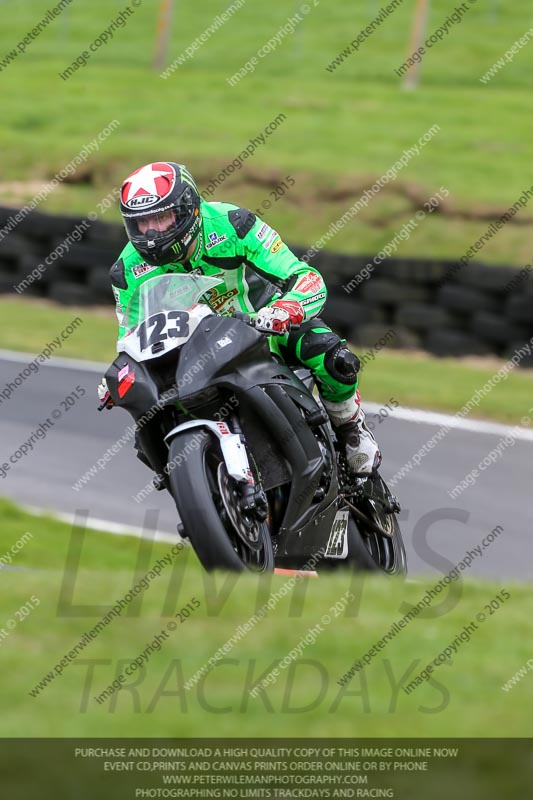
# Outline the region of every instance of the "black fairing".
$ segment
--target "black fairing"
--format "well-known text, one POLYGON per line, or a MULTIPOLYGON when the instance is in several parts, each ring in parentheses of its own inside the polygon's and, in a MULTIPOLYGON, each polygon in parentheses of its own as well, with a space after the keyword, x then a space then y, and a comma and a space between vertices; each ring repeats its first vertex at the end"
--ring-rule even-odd
POLYGON ((137 362, 127 354, 122 352, 118 355, 105 374, 109 390, 116 406, 122 407, 129 411, 137 422, 145 412, 156 404, 159 398, 159 390, 152 371, 152 362, 137 362), (118 386, 118 374, 125 366, 129 366, 129 374, 133 373, 135 377, 134 382, 121 399, 119 395, 118 386))
POLYGON ((193 396, 200 397, 209 389, 218 388, 221 397, 236 394, 239 403, 238 412, 248 448, 257 466, 266 489, 278 487, 285 497, 282 518, 278 521, 276 561, 288 565, 304 564, 307 557, 326 547, 338 506, 338 489, 336 459, 329 424, 320 419, 320 410, 310 390, 292 370, 272 356, 267 338, 240 320, 211 314, 202 320, 192 336, 181 348, 161 357, 138 363, 125 353, 120 353, 106 372, 108 386, 116 405, 127 409, 137 423, 159 402, 163 409, 139 429, 139 440, 154 469, 162 473, 168 453, 163 436, 184 418, 184 409, 194 407, 194 416, 202 418, 202 407, 195 404, 193 396), (135 381, 121 399, 118 394, 118 372, 126 366, 135 373, 135 381), (163 404, 160 396, 173 384, 163 404), (315 417, 312 427, 306 422, 315 417))
POLYGON ((182 347, 176 373, 176 381, 181 399, 201 391, 209 386, 224 385, 238 386, 243 389, 255 384, 265 376, 265 369, 276 372, 266 337, 236 319, 213 315, 202 320, 193 335, 182 347), (196 367, 201 359, 201 370, 196 367))
MULTIPOLYGON (((166 402, 162 402, 161 384, 158 380, 158 371, 163 364, 154 362, 137 362, 127 354, 121 352, 105 373, 109 390, 116 406, 126 409, 138 425, 136 436, 145 455, 156 473, 162 474, 168 458, 168 451, 162 435, 165 426, 163 414, 173 414, 172 409, 174 402, 170 397, 166 402), (118 373, 127 366, 129 367, 128 375, 133 373, 136 378, 122 398, 119 395, 119 386, 118 373), (164 410, 157 410, 159 403, 164 410)), ((172 422, 172 416, 167 421, 167 428, 172 422)))

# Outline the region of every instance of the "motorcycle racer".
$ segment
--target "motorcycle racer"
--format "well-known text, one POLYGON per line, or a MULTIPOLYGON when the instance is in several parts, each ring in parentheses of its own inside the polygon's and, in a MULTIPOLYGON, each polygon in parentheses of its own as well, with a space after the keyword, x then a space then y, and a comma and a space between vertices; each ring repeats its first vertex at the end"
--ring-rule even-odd
MULTIPOLYGON (((155 162, 141 167, 126 178, 121 189, 120 209, 129 241, 110 271, 119 325, 119 339, 124 333, 124 313, 133 294, 141 282, 159 275, 198 271, 203 275, 220 277, 223 281, 203 297, 210 307, 219 314, 246 313, 254 318, 256 330, 269 333, 270 348, 289 365, 303 366, 311 370, 340 444, 344 447, 348 465, 352 473, 364 476, 379 468, 381 456, 376 440, 366 426, 357 386, 360 362, 341 338, 318 317, 327 297, 326 284, 316 269, 297 259, 275 230, 249 210, 224 202, 208 202, 202 199, 192 176, 184 165, 172 162, 155 162)), ((99 386, 99 398, 109 407, 112 403, 105 381, 99 386)))

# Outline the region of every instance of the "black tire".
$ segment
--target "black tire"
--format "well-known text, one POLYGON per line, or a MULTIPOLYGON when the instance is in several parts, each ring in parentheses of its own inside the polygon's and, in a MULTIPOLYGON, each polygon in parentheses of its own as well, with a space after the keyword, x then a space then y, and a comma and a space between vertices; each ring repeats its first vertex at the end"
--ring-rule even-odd
POLYGON ((240 572, 248 570, 260 573, 269 572, 274 569, 274 554, 267 522, 257 523, 257 550, 248 547, 238 533, 227 513, 220 491, 217 472, 223 460, 218 442, 210 433, 196 429, 194 433, 187 431, 178 435, 172 440, 169 453, 169 464, 173 465, 169 472, 171 490, 184 527, 184 536, 188 537, 200 561, 206 570, 221 569, 240 572))
POLYGON ((527 327, 510 321, 501 315, 488 312, 480 312, 471 319, 471 329, 473 333, 481 339, 499 345, 509 345, 511 341, 516 341, 521 339, 525 342, 529 340, 529 335, 527 327))
POLYGON ((362 359, 364 367, 366 365, 363 349, 371 349, 385 347, 392 349, 396 348, 409 349, 417 349, 421 347, 422 343, 422 339, 420 334, 401 325, 394 325, 394 326, 374 323, 359 326, 355 325, 348 334, 348 340, 362 350, 358 354, 362 359))
POLYGON ((352 342, 359 347, 373 349, 373 348, 392 347, 396 347, 396 329, 391 326, 384 323, 371 323, 355 326, 352 330, 350 336, 352 342))
POLYGON ((512 296, 517 293, 529 295, 531 297, 533 294, 533 268, 528 269, 525 267, 515 276, 516 280, 507 290, 509 296, 512 296))
POLYGON ((428 300, 430 292, 422 285, 404 284, 391 280, 376 278, 373 275, 370 280, 364 282, 361 286, 360 294, 367 303, 387 304, 398 306, 404 303, 411 302, 422 303, 428 300))
POLYGON ((51 282, 48 297, 55 302, 66 305, 89 305, 94 302, 92 298, 88 293, 87 288, 83 285, 65 281, 59 281, 55 282, 51 282))
MULTIPOLYGON (((376 508, 376 504, 369 501, 358 502, 358 507, 368 517, 386 530, 391 530, 392 535, 390 539, 371 530, 358 519, 353 512, 350 512, 347 535, 348 541, 348 554, 346 559, 323 559, 318 567, 319 571, 326 571, 349 568, 355 571, 378 573, 401 576, 407 574, 407 560, 402 535, 395 514, 385 514, 383 510, 376 508)), ((382 478, 377 474, 372 480, 379 489, 388 496, 389 492, 382 478)))
MULTIPOLYGON (((352 513, 348 533, 348 559, 362 571, 380 572, 389 575, 405 575, 407 571, 407 562, 405 548, 400 528, 395 514, 387 514, 376 502, 367 498, 358 503, 358 508, 369 518, 385 530, 391 532, 391 537, 386 537, 374 531, 367 526, 352 513)), ((391 495, 382 477, 378 474, 367 480, 372 481, 375 491, 386 496, 391 495)))
POLYGON ((528 342, 523 339, 513 342, 504 354, 505 359, 510 359, 518 353, 521 353, 520 360, 518 364, 519 368, 533 368, 533 354, 524 353, 524 345, 528 342))
POLYGON ((472 314, 479 311, 498 311, 501 304, 496 298, 482 291, 461 285, 454 284, 442 286, 439 290, 437 297, 437 304, 449 310, 472 314))
POLYGON ((322 273, 335 278, 335 283, 340 282, 346 284, 356 277, 368 263, 372 260, 372 256, 354 256, 339 254, 335 254, 322 251, 322 258, 318 263, 314 264, 322 273))
POLYGON ((450 356, 483 355, 489 355, 493 353, 494 349, 490 347, 487 343, 472 335, 453 330, 441 328, 429 332, 425 345, 427 350, 434 355, 443 357, 450 356))
POLYGON ((505 291, 509 283, 521 270, 508 267, 491 266, 478 262, 474 262, 462 267, 458 274, 457 280, 459 284, 476 289, 483 287, 484 292, 492 292, 498 295, 505 291))
POLYGON ((128 242, 124 227, 123 225, 105 222, 97 220, 92 222, 87 234, 87 242, 93 243, 98 247, 112 247, 115 253, 119 253, 128 242))
POLYGON ((518 294, 509 298, 505 305, 505 316, 513 322, 522 323, 533 327, 533 306, 530 295, 524 294, 518 294))
POLYGON ((374 276, 392 280, 397 283, 399 282, 410 284, 420 284, 424 286, 434 286, 442 281, 449 265, 443 262, 411 258, 400 259, 387 259, 376 267, 374 271, 374 276))
POLYGON ((114 298, 108 269, 94 268, 89 272, 88 292, 95 303, 114 303, 114 298))
POLYGON ((102 269, 103 265, 112 264, 116 256, 116 250, 111 247, 102 247, 95 244, 84 241, 72 246, 67 253, 61 260, 71 268, 78 268, 82 270, 102 269))
POLYGON ((6 293, 11 294, 13 293, 14 289, 13 287, 18 283, 16 276, 11 276, 3 274, 0 277, 0 294, 6 293))
POLYGON ((28 239, 16 234, 11 234, 2 241, 2 259, 19 259, 25 256, 34 256, 35 252, 35 249, 33 245, 28 239))
POLYGON ((385 318, 385 314, 381 309, 361 303, 348 295, 341 296, 337 294, 330 293, 320 317, 329 325, 347 328, 352 328, 354 324, 381 323, 385 318))
POLYGON ((416 303, 409 303, 404 306, 399 307, 394 321, 401 324, 418 331, 426 331, 444 327, 452 327, 455 321, 453 315, 448 311, 435 305, 416 303))
POLYGON ((80 222, 79 217, 43 213, 36 211, 32 211, 23 218, 17 227, 19 232, 23 237, 27 237, 32 240, 37 239, 43 239, 50 247, 49 252, 72 231, 76 224, 80 222), (52 245, 50 241, 51 237, 58 240, 52 245))
POLYGON ((53 279, 53 267, 44 265, 44 259, 37 257, 25 255, 19 259, 17 274, 18 278, 17 283, 27 279, 34 269, 42 266, 45 268, 38 271, 39 277, 36 279, 30 278, 31 283, 23 289, 24 291, 37 290, 39 286, 42 294, 43 288, 48 285, 53 279))

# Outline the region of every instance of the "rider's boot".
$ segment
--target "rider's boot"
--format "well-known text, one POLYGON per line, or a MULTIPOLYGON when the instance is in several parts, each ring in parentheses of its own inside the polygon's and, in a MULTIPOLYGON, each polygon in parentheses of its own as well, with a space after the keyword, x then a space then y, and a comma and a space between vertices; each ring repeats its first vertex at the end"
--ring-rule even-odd
POLYGON ((352 398, 338 403, 326 400, 322 400, 330 418, 340 445, 344 447, 347 462, 351 472, 363 477, 369 475, 380 467, 382 457, 377 442, 372 433, 365 424, 365 416, 360 404, 359 392, 357 390, 352 398))

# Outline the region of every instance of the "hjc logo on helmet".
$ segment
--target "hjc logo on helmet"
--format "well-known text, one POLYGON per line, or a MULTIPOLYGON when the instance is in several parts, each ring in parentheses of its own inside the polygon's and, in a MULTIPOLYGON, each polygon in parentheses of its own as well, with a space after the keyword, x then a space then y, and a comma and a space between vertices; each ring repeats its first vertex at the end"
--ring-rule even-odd
POLYGON ((132 208, 136 209, 149 207, 156 203, 160 200, 159 196, 155 195, 137 195, 130 199, 125 204, 128 208, 132 208))

